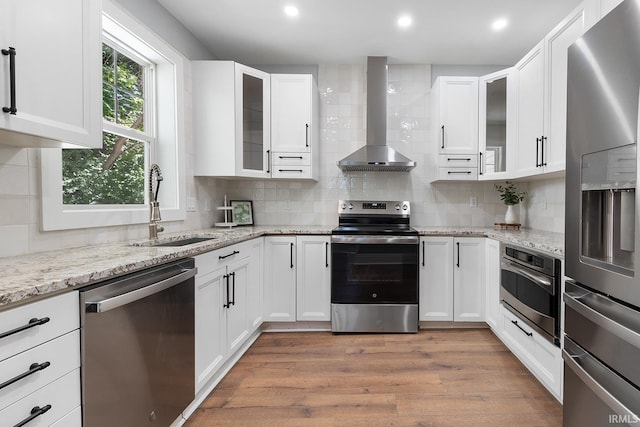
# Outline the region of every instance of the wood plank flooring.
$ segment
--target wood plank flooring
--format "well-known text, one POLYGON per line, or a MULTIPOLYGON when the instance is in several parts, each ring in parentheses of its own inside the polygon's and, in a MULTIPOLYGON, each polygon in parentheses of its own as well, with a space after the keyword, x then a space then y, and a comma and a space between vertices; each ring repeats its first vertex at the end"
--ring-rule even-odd
POLYGON ((184 425, 190 427, 235 426, 350 426, 562 426, 562 407, 488 329, 448 329, 444 330, 421 330, 419 334, 334 335, 326 332, 282 333, 264 333, 234 367, 184 425))

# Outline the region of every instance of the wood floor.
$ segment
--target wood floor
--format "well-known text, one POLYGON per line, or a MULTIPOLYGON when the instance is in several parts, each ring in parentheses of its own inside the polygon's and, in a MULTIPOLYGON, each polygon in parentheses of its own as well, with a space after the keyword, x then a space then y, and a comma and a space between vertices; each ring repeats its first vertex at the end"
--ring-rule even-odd
POLYGON ((334 335, 328 332, 282 333, 264 333, 184 425, 190 427, 235 426, 475 426, 562 426, 562 407, 488 329, 443 330, 423 330, 417 335, 408 334, 334 335))

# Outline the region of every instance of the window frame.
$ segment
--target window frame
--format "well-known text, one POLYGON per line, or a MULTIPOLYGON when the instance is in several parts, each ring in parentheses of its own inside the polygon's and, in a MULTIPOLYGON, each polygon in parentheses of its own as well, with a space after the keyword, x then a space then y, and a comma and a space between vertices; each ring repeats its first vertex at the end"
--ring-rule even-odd
MULTIPOLYGON (((155 162, 160 165, 164 178, 162 191, 158 194, 163 221, 177 221, 186 219, 185 198, 185 163, 184 90, 186 58, 134 18, 110 0, 103 0, 102 23, 102 32, 107 35, 100 38, 100 46, 96 47, 101 53, 103 37, 114 41, 115 45, 125 46, 124 53, 132 51, 137 59, 141 56, 154 64, 152 75, 157 88, 162 88, 151 95, 156 120, 145 115, 145 129, 149 128, 154 130, 145 163, 145 189, 148 185, 148 167, 155 162)), ((44 231, 123 225, 140 224, 149 222, 148 194, 145 190, 145 204, 135 205, 63 205, 62 200, 62 153, 60 148, 43 148, 40 153, 42 194, 42 227, 44 231)), ((100 130, 114 131, 103 118, 103 126, 100 130)), ((102 70, 100 66, 100 89, 98 93, 102 94, 102 70)), ((138 135, 130 135, 139 140, 142 133, 133 131, 138 135)))

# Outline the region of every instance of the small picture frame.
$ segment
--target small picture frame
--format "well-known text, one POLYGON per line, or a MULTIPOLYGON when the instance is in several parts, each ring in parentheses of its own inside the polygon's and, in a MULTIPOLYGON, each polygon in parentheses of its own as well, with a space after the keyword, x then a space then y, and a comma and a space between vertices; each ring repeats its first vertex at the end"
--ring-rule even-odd
POLYGON ((252 201, 240 200, 231 200, 232 214, 232 221, 240 226, 247 225, 253 225, 253 212, 252 201))

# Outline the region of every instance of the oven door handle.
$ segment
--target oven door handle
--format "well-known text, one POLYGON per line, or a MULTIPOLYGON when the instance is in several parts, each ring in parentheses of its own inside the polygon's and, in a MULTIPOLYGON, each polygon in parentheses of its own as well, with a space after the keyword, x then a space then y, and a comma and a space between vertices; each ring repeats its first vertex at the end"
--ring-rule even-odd
POLYGON ((638 417, 612 394, 600 384, 594 376, 599 377, 605 377, 611 380, 618 392, 633 388, 621 379, 618 379, 616 374, 612 372, 579 346, 571 341, 570 339, 566 339, 564 348, 562 354, 565 364, 582 382, 587 387, 597 396, 614 412, 619 415, 630 417, 635 420, 638 417))
POLYGON ((180 273, 176 275, 152 284, 132 291, 124 294, 97 301, 89 301, 85 302, 85 310, 88 312, 102 313, 125 305, 170 288, 195 276, 197 272, 197 268, 183 269, 180 273))
POLYGON ((375 236, 367 235, 369 236, 355 235, 334 235, 331 239, 332 243, 337 244, 418 244, 419 239, 418 236, 375 236))
POLYGON ((519 265, 503 258, 501 264, 501 269, 515 273, 525 277, 544 289, 549 292, 553 295, 555 295, 555 290, 553 286, 554 279, 544 275, 538 274, 519 265))

